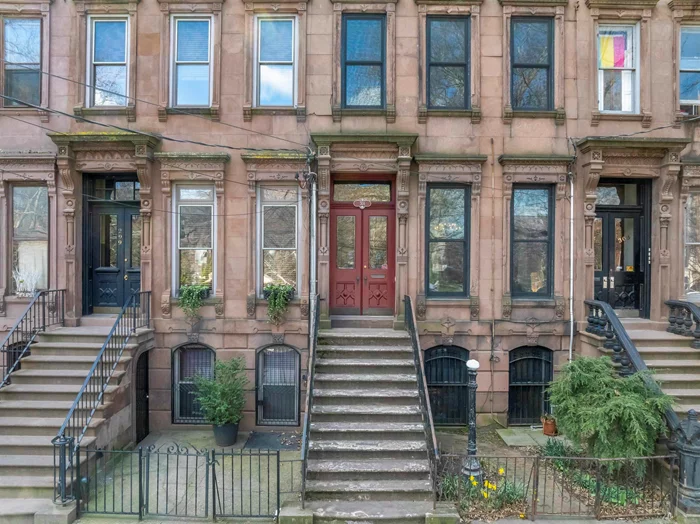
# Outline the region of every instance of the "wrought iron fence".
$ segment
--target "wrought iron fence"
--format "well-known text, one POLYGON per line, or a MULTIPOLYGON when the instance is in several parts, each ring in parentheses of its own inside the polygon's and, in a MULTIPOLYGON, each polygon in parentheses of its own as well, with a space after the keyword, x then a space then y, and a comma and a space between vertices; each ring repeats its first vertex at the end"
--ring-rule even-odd
POLYGON ((674 482, 678 476, 675 456, 664 456, 622 459, 601 459, 585 457, 511 456, 477 456, 481 469, 479 475, 464 476, 462 472, 467 455, 442 453, 437 468, 437 500, 456 503, 460 514, 471 519, 492 519, 510 516, 534 519, 539 516, 548 517, 574 517, 604 519, 662 517, 671 514, 675 505, 674 482))

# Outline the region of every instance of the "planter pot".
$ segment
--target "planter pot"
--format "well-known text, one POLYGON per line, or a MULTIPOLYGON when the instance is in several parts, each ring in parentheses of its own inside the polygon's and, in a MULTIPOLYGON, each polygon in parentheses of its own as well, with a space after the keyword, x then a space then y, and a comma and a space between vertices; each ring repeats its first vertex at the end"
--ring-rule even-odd
MULTIPOLYGON (((205 300, 209 298, 211 293, 211 289, 210 288, 206 288, 206 289, 201 290, 200 295, 203 300, 205 300)), ((178 295, 180 294, 179 292, 178 295)))
POLYGON ((543 430, 543 434, 547 436, 557 436, 558 432, 556 422, 554 419, 546 419, 542 418, 543 430))
POLYGON ((220 447, 226 447, 234 445, 237 439, 239 423, 225 424, 227 425, 218 426, 214 425, 213 428, 216 445, 220 447))
MULTIPOLYGON (((291 290, 291 291, 287 293, 287 299, 288 301, 292 301, 294 299, 295 295, 295 290, 291 290)), ((268 300, 271 294, 271 291, 267 290, 263 290, 263 299, 268 300)))

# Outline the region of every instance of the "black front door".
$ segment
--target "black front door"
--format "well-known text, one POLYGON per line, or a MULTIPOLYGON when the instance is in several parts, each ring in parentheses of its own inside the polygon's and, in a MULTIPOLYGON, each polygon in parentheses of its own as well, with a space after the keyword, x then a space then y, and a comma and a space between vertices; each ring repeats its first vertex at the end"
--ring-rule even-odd
POLYGON ((121 308, 128 297, 134 292, 140 290, 141 219, 138 206, 125 204, 91 203, 89 215, 88 250, 88 299, 91 313, 97 308, 121 308))

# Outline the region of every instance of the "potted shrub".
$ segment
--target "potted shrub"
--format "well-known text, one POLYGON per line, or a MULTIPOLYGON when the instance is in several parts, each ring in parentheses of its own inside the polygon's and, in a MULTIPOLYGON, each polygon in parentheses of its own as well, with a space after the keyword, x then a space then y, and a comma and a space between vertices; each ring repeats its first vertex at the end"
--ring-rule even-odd
POLYGON ((543 434, 547 436, 557 436, 558 434, 556 421, 552 415, 546 413, 542 415, 541 419, 543 426, 543 434))
POLYGON ((208 286, 200 285, 190 285, 188 286, 182 286, 179 291, 179 297, 178 304, 186 316, 186 320, 190 326, 190 331, 187 337, 192 341, 197 341, 201 319, 199 312, 203 304, 203 300, 208 297, 210 290, 208 286))
POLYGON ((215 441, 217 446, 226 447, 235 444, 237 438, 239 422, 242 417, 248 380, 246 375, 245 362, 244 358, 235 358, 228 361, 216 360, 213 377, 195 376, 196 397, 205 420, 213 425, 215 441))
POLYGON ((267 284, 263 290, 263 296, 268 302, 268 318, 271 324, 278 325, 282 323, 288 308, 289 302, 295 297, 295 288, 293 285, 279 284, 267 284))

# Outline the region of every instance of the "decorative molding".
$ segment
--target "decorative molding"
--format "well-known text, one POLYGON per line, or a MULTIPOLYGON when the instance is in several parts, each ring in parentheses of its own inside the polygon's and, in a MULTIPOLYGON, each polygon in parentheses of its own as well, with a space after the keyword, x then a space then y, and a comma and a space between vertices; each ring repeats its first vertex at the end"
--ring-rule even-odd
POLYGON ((478 321, 479 319, 480 310, 479 297, 477 296, 470 296, 470 319, 473 321, 478 321))
POLYGON ((256 312, 256 297, 255 293, 247 294, 246 303, 246 309, 248 318, 255 318, 256 312))
POLYGON ((427 307, 426 302, 426 298, 424 294, 419 294, 416 298, 416 320, 425 320, 427 307))
POLYGON ((504 295, 502 299, 502 318, 508 320, 511 318, 512 310, 512 300, 510 295, 504 295))

